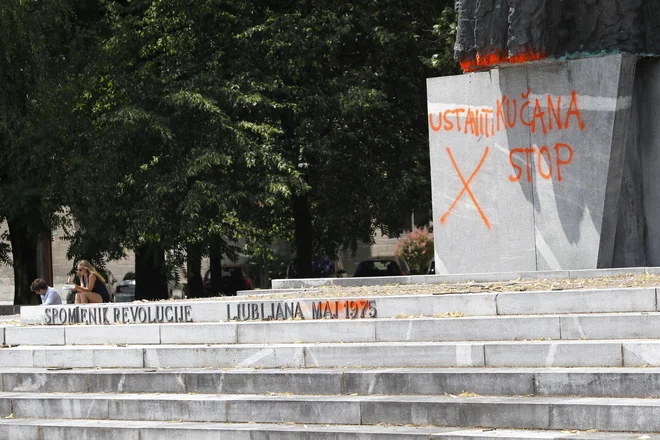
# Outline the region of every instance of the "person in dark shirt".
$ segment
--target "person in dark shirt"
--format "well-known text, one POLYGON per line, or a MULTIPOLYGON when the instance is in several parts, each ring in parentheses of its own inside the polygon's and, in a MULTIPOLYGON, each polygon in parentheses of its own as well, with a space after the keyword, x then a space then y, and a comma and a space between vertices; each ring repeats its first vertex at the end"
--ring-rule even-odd
POLYGON ((104 279, 93 266, 87 260, 80 260, 77 265, 77 274, 80 280, 81 284, 76 286, 75 304, 110 302, 110 297, 104 279))

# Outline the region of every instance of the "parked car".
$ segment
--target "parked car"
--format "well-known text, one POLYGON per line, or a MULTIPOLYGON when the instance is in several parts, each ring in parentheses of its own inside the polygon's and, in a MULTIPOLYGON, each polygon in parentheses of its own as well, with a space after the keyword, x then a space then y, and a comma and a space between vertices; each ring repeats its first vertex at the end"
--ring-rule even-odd
POLYGON ((135 289, 136 291, 135 272, 127 272, 124 276, 121 282, 118 283, 115 290, 114 302, 131 302, 135 300, 135 289))
MULTIPOLYGON (((316 257, 312 257, 312 274, 311 278, 323 278, 346 277, 346 272, 340 259, 332 259, 321 257, 316 257)), ((288 266, 286 278, 299 278, 297 271, 295 260, 288 266)))
POLYGON ((374 277, 395 276, 410 275, 410 269, 405 259, 395 256, 384 256, 382 257, 375 257, 364 260, 359 263, 354 274, 355 277, 374 277))
MULTIPOLYGON (((254 284, 252 279, 243 266, 239 265, 225 265, 221 266, 222 272, 221 291, 220 293, 225 296, 235 296, 239 290, 254 290, 254 284)), ((211 275, 211 271, 208 270, 203 279, 203 287, 206 294, 212 294, 211 275)))
MULTIPOLYGON (((121 282, 117 283, 114 293, 114 297, 113 302, 131 302, 135 300, 135 291, 136 289, 135 272, 127 272, 124 276, 121 282)), ((173 280, 168 283, 168 297, 172 299, 174 289, 176 286, 176 281, 173 280)))

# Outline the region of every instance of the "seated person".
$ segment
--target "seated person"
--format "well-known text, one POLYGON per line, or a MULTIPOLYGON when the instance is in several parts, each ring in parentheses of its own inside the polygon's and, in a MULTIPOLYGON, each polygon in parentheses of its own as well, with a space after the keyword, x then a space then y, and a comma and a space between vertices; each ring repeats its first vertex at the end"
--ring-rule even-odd
POLYGON ((53 287, 48 286, 47 282, 43 279, 37 278, 32 282, 31 286, 31 290, 41 296, 41 300, 43 305, 55 305, 62 304, 61 298, 57 290, 53 287))
POLYGON ((76 292, 75 303, 77 304, 96 303, 105 303, 110 302, 110 297, 104 279, 92 265, 87 260, 81 260, 77 265, 77 273, 81 283, 80 285, 76 285, 76 292))

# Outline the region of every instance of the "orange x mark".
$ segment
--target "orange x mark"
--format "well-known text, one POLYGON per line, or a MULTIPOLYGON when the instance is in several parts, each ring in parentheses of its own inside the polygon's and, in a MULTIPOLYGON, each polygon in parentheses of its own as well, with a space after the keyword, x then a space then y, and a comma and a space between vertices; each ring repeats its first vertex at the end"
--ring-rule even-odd
POLYGON ((482 166, 489 152, 489 147, 486 146, 485 152, 476 168, 467 181, 464 178, 455 161, 450 148, 448 146, 446 149, 452 163, 459 177, 463 184, 463 188, 456 198, 453 203, 440 219, 440 220, 443 225, 465 192, 467 192, 475 205, 489 231, 491 227, 487 217, 481 208, 469 186, 472 181, 482 166))

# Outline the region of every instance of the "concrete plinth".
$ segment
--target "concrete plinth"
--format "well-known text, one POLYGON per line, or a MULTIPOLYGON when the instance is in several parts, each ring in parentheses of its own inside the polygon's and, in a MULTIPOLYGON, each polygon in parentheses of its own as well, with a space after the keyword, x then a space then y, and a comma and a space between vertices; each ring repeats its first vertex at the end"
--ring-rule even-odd
POLYGON ((595 269, 612 265, 625 151, 637 57, 625 55, 600 57, 530 64, 459 76, 429 79, 427 83, 435 242, 436 273, 595 269))

